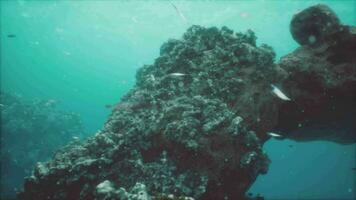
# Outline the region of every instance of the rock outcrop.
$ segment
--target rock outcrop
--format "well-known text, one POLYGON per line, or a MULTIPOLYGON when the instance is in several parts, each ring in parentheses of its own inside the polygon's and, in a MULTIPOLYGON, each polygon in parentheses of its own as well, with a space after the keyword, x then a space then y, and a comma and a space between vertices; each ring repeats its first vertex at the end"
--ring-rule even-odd
MULTIPOLYGON (((197 199, 202 200, 245 199, 245 193, 259 174, 267 173, 269 160, 262 148, 263 143, 270 137, 265 133, 273 130, 279 131, 286 137, 292 136, 291 132, 300 128, 300 124, 319 122, 320 114, 324 114, 328 121, 336 118, 346 110, 351 111, 347 106, 354 105, 356 74, 355 60, 342 53, 343 44, 347 44, 352 52, 356 49, 350 43, 356 41, 350 27, 339 25, 342 29, 331 36, 325 33, 315 36, 315 44, 305 43, 303 38, 310 37, 297 30, 299 25, 304 30, 303 19, 309 17, 298 17, 310 12, 323 13, 328 9, 323 6, 317 6, 300 13, 293 19, 292 28, 295 37, 303 46, 283 58, 279 64, 274 63, 275 52, 267 45, 256 46, 256 37, 251 30, 244 33, 236 33, 225 27, 220 29, 191 26, 181 40, 170 40, 161 46, 160 55, 152 65, 143 66, 137 73, 135 87, 117 104, 105 126, 96 136, 83 143, 69 146, 56 153, 51 161, 37 166, 32 177, 28 178, 20 197, 27 200, 52 199, 70 200, 75 199, 127 199, 131 200, 156 199, 197 199), (282 101, 271 92, 271 84, 275 85, 287 93, 292 101, 282 101)), ((314 24, 318 29, 327 19, 314 24)), ((331 20, 335 25, 337 21, 333 16, 331 20)))
POLYGON ((323 5, 318 5, 307 9, 295 15, 292 20, 291 27, 291 31, 293 36, 302 46, 295 50, 294 52, 283 57, 279 63, 279 65, 284 71, 288 72, 287 75, 281 83, 283 88, 288 91, 293 101, 284 104, 279 107, 279 122, 275 129, 280 130, 282 134, 289 138, 302 141, 319 140, 329 140, 344 144, 356 143, 356 49, 356 27, 342 25, 337 17, 331 9, 323 5), (310 38, 305 44, 305 38, 310 38))

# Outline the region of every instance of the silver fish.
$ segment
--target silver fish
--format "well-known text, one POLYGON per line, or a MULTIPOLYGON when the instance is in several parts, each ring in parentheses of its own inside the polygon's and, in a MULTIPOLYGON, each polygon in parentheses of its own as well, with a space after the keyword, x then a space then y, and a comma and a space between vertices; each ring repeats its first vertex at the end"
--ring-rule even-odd
POLYGON ((185 76, 188 74, 180 73, 171 73, 168 75, 173 76, 185 76))
POLYGON ((272 137, 279 138, 283 137, 283 136, 276 133, 271 132, 267 132, 267 136, 268 135, 272 137))
POLYGON ((285 101, 291 101, 291 99, 284 94, 278 87, 272 84, 271 83, 272 91, 276 96, 285 101))

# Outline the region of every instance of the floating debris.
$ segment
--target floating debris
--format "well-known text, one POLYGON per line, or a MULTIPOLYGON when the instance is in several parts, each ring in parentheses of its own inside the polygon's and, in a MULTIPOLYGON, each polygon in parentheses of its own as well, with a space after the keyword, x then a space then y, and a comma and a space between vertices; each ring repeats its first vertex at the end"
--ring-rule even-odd
POLYGON ((249 17, 249 13, 245 12, 241 12, 243 13, 240 13, 240 17, 245 18, 249 17))
POLYGON ((134 23, 138 23, 138 21, 136 17, 131 17, 131 19, 134 23))
POLYGON ((56 27, 55 30, 56 33, 63 33, 64 31, 64 29, 60 27, 56 27))
POLYGON ((291 99, 284 94, 278 87, 272 84, 271 83, 272 91, 273 93, 277 95, 277 97, 278 97, 283 100, 287 101, 291 101, 291 99))
POLYGON ((171 5, 173 6, 177 13, 184 22, 187 22, 188 21, 181 11, 179 10, 177 6, 176 7, 174 3, 170 1, 171 5))
POLYGON ((71 54, 71 52, 67 51, 63 51, 63 54, 67 56, 70 56, 71 54))

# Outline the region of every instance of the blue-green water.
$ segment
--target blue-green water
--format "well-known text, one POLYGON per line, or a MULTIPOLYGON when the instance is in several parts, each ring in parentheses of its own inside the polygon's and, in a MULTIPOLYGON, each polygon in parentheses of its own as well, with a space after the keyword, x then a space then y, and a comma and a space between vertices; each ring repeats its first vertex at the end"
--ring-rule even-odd
MULTIPOLYGON (((266 43, 274 47, 278 58, 292 51, 298 46, 289 33, 289 23, 294 13, 317 3, 328 4, 336 13, 344 24, 356 25, 356 1, 339 1, 335 0, 323 1, 266 1, 172 1, 186 17, 186 21, 181 18, 169 1, 96 1, 92 0, 74 1, 1 1, 1 90, 18 93, 26 99, 53 99, 59 101, 61 109, 75 112, 80 114, 87 132, 91 135, 101 128, 110 112, 104 105, 116 103, 134 84, 136 70, 144 64, 151 64, 158 55, 160 45, 170 38, 180 38, 187 28, 193 24, 208 26, 226 26, 236 31, 251 29, 257 34, 259 44, 266 43), (16 37, 7 37, 13 33, 16 37)), ((340 199, 355 199, 355 173, 352 169, 355 165, 355 145, 344 146, 326 142, 297 143, 290 141, 276 141, 272 140, 264 145, 272 161, 268 175, 260 176, 250 191, 256 193, 260 193, 268 199, 282 198, 286 196, 305 199, 310 198, 323 199, 327 198, 340 199)))

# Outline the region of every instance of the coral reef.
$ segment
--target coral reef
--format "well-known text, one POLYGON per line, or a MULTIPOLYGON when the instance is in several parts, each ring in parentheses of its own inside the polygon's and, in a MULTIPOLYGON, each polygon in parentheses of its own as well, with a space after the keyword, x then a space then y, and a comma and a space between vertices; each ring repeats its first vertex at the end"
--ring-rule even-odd
POLYGON ((6 198, 12 198, 16 195, 15 188, 21 189, 24 177, 31 175, 31 171, 36 162, 48 160, 56 150, 65 145, 75 137, 80 137, 84 132, 79 116, 77 114, 61 111, 56 107, 56 100, 41 100, 27 101, 15 94, 1 92, 0 97, 1 123, 1 199, 6 198))
MULTIPOLYGON (((355 41, 350 28, 335 34, 336 39, 326 41, 338 41, 330 43, 321 42, 316 46, 305 45, 283 58, 279 64, 274 63, 274 51, 267 45, 256 46, 256 36, 250 30, 245 33, 235 33, 226 27, 220 29, 191 26, 180 40, 170 40, 162 45, 159 56, 152 65, 145 65, 137 71, 135 87, 117 104, 103 129, 92 138, 85 142, 68 146, 57 153, 51 161, 37 165, 33 175, 26 180, 23 192, 18 196, 22 199, 59 199, 63 200, 82 199, 127 199, 131 200, 160 199, 197 199, 201 200, 248 199, 245 193, 259 174, 267 173, 269 160, 262 148, 263 143, 270 137, 265 132, 273 130, 283 131, 285 138, 293 130, 299 128, 299 118, 294 114, 296 109, 301 112, 300 118, 307 121, 319 115, 321 111, 331 105, 345 105, 343 101, 350 101, 354 96, 356 78, 354 60, 337 58, 341 43, 355 41), (293 101, 283 101, 271 93, 271 84, 277 85, 289 94, 293 101), (318 50, 326 43, 326 49, 318 50), (304 109, 302 112, 296 104, 304 109)), ((292 23, 295 38, 304 37, 296 29, 292 23)), ((316 7, 300 14, 326 10, 316 7)), ((302 20, 295 16, 296 26, 303 27, 302 20)), ((314 40, 321 41, 326 34, 320 34, 314 40)), ((321 21, 314 26, 320 26, 321 21)))
POLYGON ((114 109, 103 129, 95 137, 80 145, 74 145, 58 152, 50 162, 37 166, 33 176, 27 179, 22 197, 28 199, 144 199, 146 195, 142 190, 143 186, 151 196, 169 195, 208 199, 222 199, 228 197, 232 199, 243 198, 244 193, 260 173, 266 173, 269 161, 261 148, 262 141, 253 129, 246 127, 257 121, 258 116, 263 119, 268 117, 259 112, 258 104, 246 107, 246 102, 258 101, 256 93, 262 90, 251 90, 251 84, 255 87, 267 87, 276 67, 273 63, 274 54, 271 48, 265 45, 256 48, 254 34, 250 31, 246 34, 235 34, 224 26, 222 29, 193 26, 184 35, 182 40, 170 40, 161 47, 161 54, 152 65, 143 66, 137 73, 137 84, 121 101, 114 109), (140 186, 142 195, 138 192, 137 186, 140 186), (173 74, 180 72, 181 76, 173 74))

